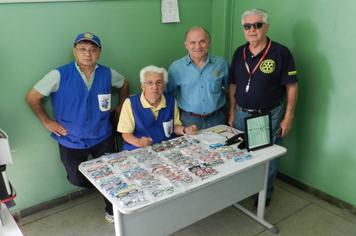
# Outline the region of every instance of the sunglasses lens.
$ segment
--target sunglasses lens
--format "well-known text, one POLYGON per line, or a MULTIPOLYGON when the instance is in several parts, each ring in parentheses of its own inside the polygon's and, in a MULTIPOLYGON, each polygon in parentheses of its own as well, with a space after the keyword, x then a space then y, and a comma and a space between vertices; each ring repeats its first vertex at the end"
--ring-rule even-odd
POLYGON ((250 24, 244 24, 243 26, 244 30, 250 30, 250 29, 252 25, 250 24))
POLYGON ((260 23, 255 23, 254 26, 255 29, 259 29, 262 28, 263 24, 264 23, 258 22, 260 23))

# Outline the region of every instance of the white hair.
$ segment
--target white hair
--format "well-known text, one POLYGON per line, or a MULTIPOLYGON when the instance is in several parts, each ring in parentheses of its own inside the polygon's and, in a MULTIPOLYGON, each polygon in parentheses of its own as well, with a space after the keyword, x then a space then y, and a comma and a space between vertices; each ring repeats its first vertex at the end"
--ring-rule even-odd
POLYGON ((156 73, 161 74, 164 82, 166 85, 168 82, 168 74, 165 68, 161 67, 158 67, 153 65, 149 65, 141 69, 140 74, 140 80, 141 84, 145 82, 145 77, 147 73, 156 73))
POLYGON ((241 24, 244 24, 244 18, 248 16, 253 15, 261 16, 262 18, 262 22, 266 24, 269 24, 269 17, 266 11, 261 9, 252 9, 250 10, 246 10, 242 15, 241 20, 241 24))

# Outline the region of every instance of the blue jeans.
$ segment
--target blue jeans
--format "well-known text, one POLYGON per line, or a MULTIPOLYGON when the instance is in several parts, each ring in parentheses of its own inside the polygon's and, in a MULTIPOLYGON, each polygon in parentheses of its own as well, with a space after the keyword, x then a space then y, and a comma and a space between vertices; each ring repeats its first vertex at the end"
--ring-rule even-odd
MULTIPOLYGON (((274 144, 281 145, 282 143, 282 138, 279 137, 277 133, 279 126, 283 113, 283 106, 281 105, 270 111, 271 115, 273 140, 274 144)), ((267 189, 267 199, 270 199, 274 190, 273 183, 275 178, 277 174, 277 159, 274 159, 270 161, 268 178, 267 189)), ((247 117, 251 116, 248 112, 244 112, 240 107, 236 107, 234 123, 234 127, 238 129, 238 130, 245 131, 244 119, 247 117)))
POLYGON ((226 109, 222 108, 221 108, 212 115, 206 118, 201 118, 193 116, 183 110, 180 110, 181 114, 181 120, 184 126, 189 126, 195 124, 198 128, 199 130, 209 128, 218 125, 222 124, 226 124, 226 118, 224 110, 226 109))

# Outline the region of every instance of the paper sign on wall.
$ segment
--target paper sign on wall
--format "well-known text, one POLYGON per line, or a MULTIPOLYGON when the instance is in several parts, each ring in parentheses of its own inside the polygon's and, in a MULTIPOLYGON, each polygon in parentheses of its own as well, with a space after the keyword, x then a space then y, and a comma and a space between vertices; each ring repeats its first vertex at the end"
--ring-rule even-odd
POLYGON ((173 23, 180 22, 178 0, 162 0, 161 3, 162 22, 163 23, 173 23))

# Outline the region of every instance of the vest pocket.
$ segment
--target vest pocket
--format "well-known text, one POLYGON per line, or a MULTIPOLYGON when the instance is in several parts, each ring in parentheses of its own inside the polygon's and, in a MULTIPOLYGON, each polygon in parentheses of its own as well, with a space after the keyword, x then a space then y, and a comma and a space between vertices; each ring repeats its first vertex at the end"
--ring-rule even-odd
POLYGON ((105 112, 105 111, 109 111, 111 108, 111 94, 98 94, 98 99, 99 107, 100 111, 105 112))
POLYGON ((169 120, 171 121, 164 122, 162 123, 164 131, 166 137, 169 138, 173 132, 173 119, 169 120))

